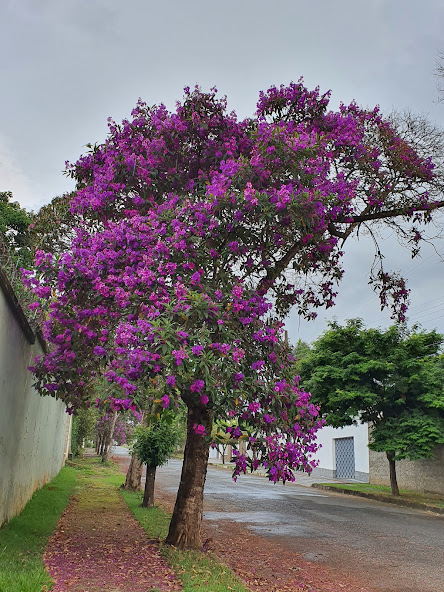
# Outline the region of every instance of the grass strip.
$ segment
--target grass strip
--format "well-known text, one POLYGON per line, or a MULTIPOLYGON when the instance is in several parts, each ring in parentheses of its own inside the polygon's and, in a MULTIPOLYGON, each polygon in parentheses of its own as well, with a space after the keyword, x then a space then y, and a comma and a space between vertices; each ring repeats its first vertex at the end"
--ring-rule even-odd
MULTIPOLYGON (((239 578, 232 573, 227 567, 220 563, 216 557, 210 553, 204 553, 193 551, 181 551, 173 547, 165 546, 160 550, 162 554, 176 573, 182 584, 184 592, 248 592, 239 578)), ((134 493, 122 490, 121 495, 140 524, 151 538, 164 539, 167 535, 170 518, 168 514, 158 507, 147 509, 141 507, 143 495, 139 492, 134 493)))
POLYGON ((0 592, 40 592, 51 589, 51 579, 44 566, 42 557, 48 540, 56 526, 61 514, 67 505, 76 482, 77 472, 73 468, 65 466, 53 480, 34 493, 31 499, 19 515, 13 518, 0 529, 0 592))
MULTIPOLYGON (((344 490, 361 492, 362 493, 374 494, 393 498, 390 487, 383 485, 378 485, 366 483, 319 483, 321 485, 344 490)), ((433 506, 437 508, 444 508, 444 498, 438 494, 430 494, 401 489, 399 499, 411 502, 433 506)))

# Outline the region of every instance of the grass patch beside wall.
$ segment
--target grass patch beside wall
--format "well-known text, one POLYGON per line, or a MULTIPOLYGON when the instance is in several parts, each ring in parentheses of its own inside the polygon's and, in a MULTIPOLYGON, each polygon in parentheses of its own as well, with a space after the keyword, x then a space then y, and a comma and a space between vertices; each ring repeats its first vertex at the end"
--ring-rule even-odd
POLYGON ((51 581, 50 577, 45 570, 42 557, 48 540, 56 526, 61 514, 67 505, 75 484, 78 472, 67 465, 60 472, 50 483, 37 490, 20 514, 12 519, 0 529, 0 592, 42 592, 45 588, 50 589, 51 581))
POLYGON ((381 496, 381 500, 384 497, 422 504, 438 508, 444 508, 444 495, 429 493, 424 493, 408 490, 400 489, 400 494, 399 498, 392 495, 390 486, 362 483, 319 483, 330 488, 342 489, 343 490, 360 492, 364 494, 373 494, 381 496))

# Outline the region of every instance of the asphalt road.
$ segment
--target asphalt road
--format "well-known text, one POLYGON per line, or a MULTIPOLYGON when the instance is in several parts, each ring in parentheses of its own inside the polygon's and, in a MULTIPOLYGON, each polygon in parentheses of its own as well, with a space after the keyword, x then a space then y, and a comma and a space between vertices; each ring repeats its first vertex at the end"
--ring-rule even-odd
MULTIPOLYGON (((242 476, 234 484, 229 471, 209 467, 205 491, 204 520, 217 525, 227 521, 239 523, 260 536, 273 538, 287 549, 305 553, 305 559, 357 575, 369 584, 369 588, 399 592, 444 592, 444 517, 367 500, 322 492, 295 484, 273 485, 267 479, 250 475, 242 476)), ((179 484, 181 461, 173 460, 157 470, 157 487, 167 494, 175 495, 179 484)))

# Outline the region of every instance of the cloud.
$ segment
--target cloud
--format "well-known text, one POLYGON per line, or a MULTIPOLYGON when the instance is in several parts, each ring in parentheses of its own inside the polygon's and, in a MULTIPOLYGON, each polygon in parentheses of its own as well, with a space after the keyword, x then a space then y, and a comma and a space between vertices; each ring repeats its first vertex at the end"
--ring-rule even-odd
POLYGON ((7 146, 5 141, 0 136, 0 191, 12 191, 15 200, 19 202, 21 206, 27 209, 36 209, 36 204, 32 194, 32 184, 18 163, 12 152, 7 146))

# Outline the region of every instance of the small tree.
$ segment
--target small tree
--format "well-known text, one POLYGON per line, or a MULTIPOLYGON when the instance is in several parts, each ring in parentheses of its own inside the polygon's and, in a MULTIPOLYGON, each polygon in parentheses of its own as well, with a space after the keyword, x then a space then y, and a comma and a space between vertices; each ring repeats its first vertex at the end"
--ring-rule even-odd
POLYGON ((164 465, 170 458, 174 450, 177 440, 176 431, 175 426, 164 419, 159 419, 146 428, 139 426, 136 430, 135 440, 133 444, 133 451, 136 455, 146 466, 146 477, 143 501, 142 507, 152 507, 154 504, 154 488, 156 471, 157 467, 164 465))
POLYGON ((297 363, 304 385, 310 389, 314 400, 319 404, 328 424, 337 427, 354 424, 358 421, 371 423, 369 448, 386 453, 389 462, 391 487, 393 495, 399 495, 395 461, 403 459, 417 460, 433 456, 433 447, 444 442, 444 372, 442 359, 438 354, 444 337, 434 331, 424 332, 415 328, 409 332, 405 327, 395 325, 386 330, 364 328, 361 321, 354 319, 342 326, 335 322, 330 323, 328 330, 314 342, 312 351, 297 363))

